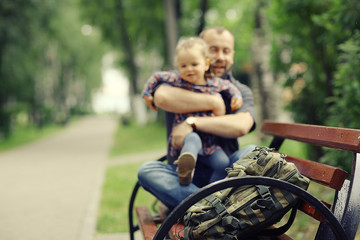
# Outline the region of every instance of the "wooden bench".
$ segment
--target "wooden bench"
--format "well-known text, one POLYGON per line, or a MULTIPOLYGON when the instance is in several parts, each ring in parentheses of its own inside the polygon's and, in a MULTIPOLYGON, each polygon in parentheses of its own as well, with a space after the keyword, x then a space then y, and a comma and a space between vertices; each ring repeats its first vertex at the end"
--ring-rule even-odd
MULTIPOLYGON (((320 126, 304 124, 285 123, 281 123, 269 121, 264 121, 260 131, 273 137, 269 147, 279 151, 281 146, 285 139, 289 139, 305 143, 352 152, 353 154, 353 159, 344 159, 344 161, 352 161, 352 171, 348 174, 342 169, 317 162, 288 155, 285 160, 295 163, 301 173, 305 175, 315 182, 333 190, 334 194, 334 199, 332 203, 327 203, 304 191, 301 192, 288 184, 279 183, 278 181, 267 181, 266 185, 280 187, 297 194, 303 200, 300 210, 319 222, 318 228, 315 239, 354 239, 359 225, 360 215, 360 130, 320 126), (335 230, 337 237, 333 232, 335 230)), ((182 217, 187 209, 192 205, 204 197, 216 191, 229 187, 256 183, 264 180, 258 177, 251 178, 238 178, 223 180, 209 185, 201 189, 187 198, 176 208, 175 208, 165 220, 158 217, 152 217, 147 207, 136 207, 136 213, 138 218, 139 224, 134 227, 132 214, 133 210, 133 204, 139 185, 135 186, 130 202, 129 209, 130 239, 134 240, 134 232, 140 228, 143 235, 144 239, 164 239, 167 235, 176 240, 176 235, 183 226, 176 225, 177 220, 182 217)), ((284 234, 278 239, 292 239, 291 237, 284 234)))

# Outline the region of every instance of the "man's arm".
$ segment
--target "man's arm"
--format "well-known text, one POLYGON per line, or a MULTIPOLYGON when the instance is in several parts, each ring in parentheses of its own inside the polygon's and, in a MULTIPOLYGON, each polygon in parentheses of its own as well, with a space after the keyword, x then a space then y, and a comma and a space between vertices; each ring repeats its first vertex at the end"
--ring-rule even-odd
MULTIPOLYGON (((210 117, 196 117, 196 130, 219 136, 226 138, 237 138, 246 135, 250 131, 253 126, 254 122, 253 118, 249 112, 239 112, 235 114, 230 114, 222 116, 210 117)), ((192 127, 187 124, 183 122, 174 129, 172 133, 173 137, 172 139, 172 143, 175 147, 180 149, 182 147, 184 139, 187 135, 193 131, 192 127)))
MULTIPOLYGON (((242 107, 233 114, 228 114, 223 116, 209 117, 196 117, 196 127, 198 131, 204 132, 226 138, 237 138, 247 134, 249 132, 255 127, 255 118, 253 96, 250 88, 237 82, 237 86, 240 90, 242 94, 243 99, 243 103, 242 107)), ((175 128, 172 133, 173 137, 173 145, 178 148, 181 148, 183 143, 184 137, 194 130, 184 122, 175 128)))
POLYGON ((204 111, 212 111, 216 116, 220 116, 225 114, 225 107, 224 102, 221 96, 206 94, 202 93, 198 93, 178 88, 163 84, 156 89, 154 96, 154 102, 156 106, 164 110, 169 112, 180 113, 184 113, 204 111))
POLYGON ((226 138, 237 138, 246 135, 251 129, 254 123, 252 116, 247 112, 241 112, 234 114, 230 114, 222 116, 212 117, 205 117, 197 118, 196 125, 197 130, 203 132, 226 138))

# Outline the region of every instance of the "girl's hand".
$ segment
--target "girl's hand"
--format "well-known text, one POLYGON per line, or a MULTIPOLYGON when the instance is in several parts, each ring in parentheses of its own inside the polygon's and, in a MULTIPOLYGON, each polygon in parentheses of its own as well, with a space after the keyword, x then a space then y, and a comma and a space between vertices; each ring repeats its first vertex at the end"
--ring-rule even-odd
POLYGON ((177 149, 181 149, 183 146, 184 140, 186 136, 192 132, 193 132, 193 128, 189 125, 184 122, 182 122, 173 129, 171 134, 172 136, 172 140, 171 144, 177 149))
POLYGON ((242 106, 243 102, 242 98, 237 98, 233 97, 231 100, 231 110, 233 111, 238 109, 242 106))
POLYGON ((157 111, 157 109, 154 103, 154 99, 151 95, 150 97, 148 96, 144 96, 144 100, 147 106, 152 110, 157 111))

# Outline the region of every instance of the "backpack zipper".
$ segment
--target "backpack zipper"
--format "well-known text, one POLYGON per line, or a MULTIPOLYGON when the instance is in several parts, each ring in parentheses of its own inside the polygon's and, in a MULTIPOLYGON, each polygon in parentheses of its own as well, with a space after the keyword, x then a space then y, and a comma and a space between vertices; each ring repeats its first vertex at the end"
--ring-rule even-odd
POLYGON ((297 173, 299 172, 295 169, 288 174, 288 175, 281 179, 280 180, 288 181, 290 179, 297 173))

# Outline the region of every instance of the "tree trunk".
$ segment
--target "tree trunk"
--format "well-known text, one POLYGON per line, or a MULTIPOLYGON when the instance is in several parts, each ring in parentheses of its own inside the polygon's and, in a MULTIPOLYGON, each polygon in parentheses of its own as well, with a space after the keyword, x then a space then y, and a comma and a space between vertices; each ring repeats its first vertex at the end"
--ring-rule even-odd
POLYGON ((124 16, 124 9, 122 0, 117 0, 119 1, 115 1, 116 13, 117 13, 116 18, 116 29, 120 35, 120 39, 122 43, 123 49, 124 50, 126 63, 129 71, 130 89, 129 93, 130 99, 131 110, 138 124, 142 125, 146 124, 146 118, 144 118, 146 108, 144 108, 144 102, 137 100, 141 97, 139 95, 138 80, 138 76, 137 67, 135 61, 135 56, 132 43, 127 29, 128 25, 124 16))
POLYGON ((178 31, 177 18, 175 0, 164 0, 165 20, 165 25, 167 44, 167 62, 165 68, 172 69, 174 68, 175 50, 178 37, 178 31))
POLYGON ((199 35, 203 30, 205 26, 205 16, 206 12, 209 7, 208 0, 202 0, 201 3, 201 4, 200 8, 202 12, 199 22, 199 26, 197 30, 197 35, 199 35))
MULTIPOLYGON (((261 0, 259 0, 257 6, 258 4, 255 14, 255 24, 254 37, 252 46, 252 50, 254 70, 251 77, 254 87, 254 92, 256 104, 258 106, 257 119, 257 124, 260 126, 264 119, 269 119, 276 120, 276 116, 279 116, 280 108, 278 103, 276 97, 280 96, 279 91, 279 87, 275 84, 274 77, 270 67, 270 56, 271 44, 268 39, 270 39, 266 32, 266 18, 264 14, 265 3, 261 0)), ((264 135, 260 135, 260 140, 264 140, 264 135)))
POLYGON ((135 57, 133 49, 133 47, 127 28, 128 25, 125 18, 124 17, 124 10, 122 2, 122 0, 117 0, 119 1, 115 1, 116 13, 117 11, 116 20, 116 27, 118 28, 113 30, 115 31, 117 30, 120 35, 120 39, 123 45, 123 49, 125 54, 126 62, 128 66, 129 71, 130 87, 130 94, 133 95, 138 93, 137 78, 138 78, 137 69, 135 62, 135 57))

